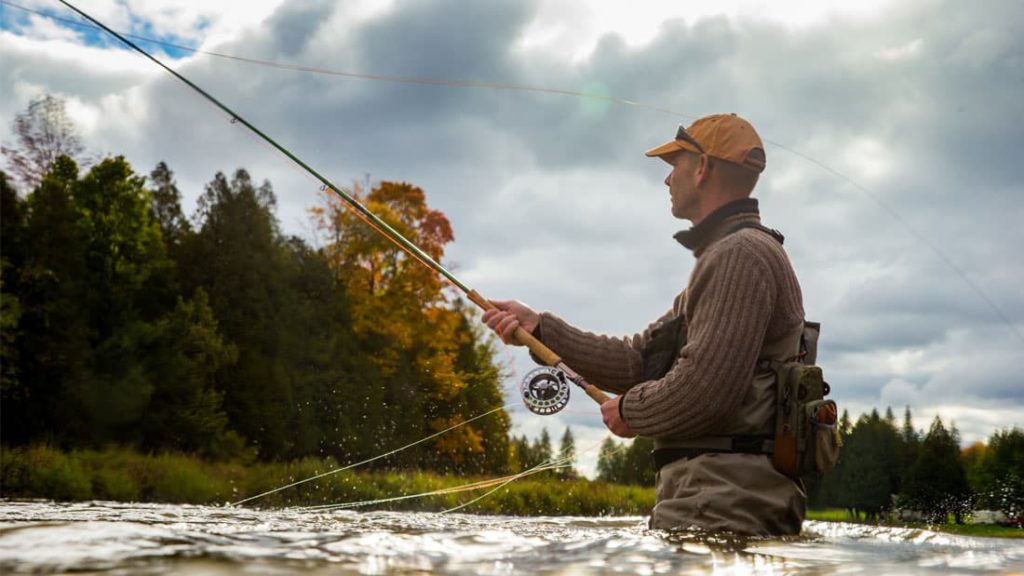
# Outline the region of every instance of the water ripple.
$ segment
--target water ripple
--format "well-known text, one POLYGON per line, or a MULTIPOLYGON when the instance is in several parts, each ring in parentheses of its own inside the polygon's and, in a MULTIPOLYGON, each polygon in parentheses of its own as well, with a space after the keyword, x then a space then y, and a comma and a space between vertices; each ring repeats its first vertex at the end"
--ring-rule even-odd
POLYGON ((98 572, 111 575, 188 573, 217 575, 310 573, 353 574, 431 573, 450 574, 716 574, 1008 574, 1024 572, 1024 541, 946 535, 919 529, 878 527, 828 522, 807 522, 802 537, 752 541, 692 535, 673 535, 647 530, 641 517, 514 517, 385 512, 311 512, 293 509, 261 510, 242 508, 96 502, 66 504, 0 501, 0 570, 4 573, 37 573, 98 572))

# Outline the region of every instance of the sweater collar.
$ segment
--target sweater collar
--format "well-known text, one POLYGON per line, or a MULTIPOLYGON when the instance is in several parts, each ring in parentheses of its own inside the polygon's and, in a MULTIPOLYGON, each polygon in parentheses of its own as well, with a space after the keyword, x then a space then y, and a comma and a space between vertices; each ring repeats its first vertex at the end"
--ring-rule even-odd
POLYGON ((723 205, 710 214, 698 224, 688 229, 676 233, 674 237, 679 243, 699 256, 708 245, 721 236, 722 225, 726 220, 738 222, 749 219, 760 221, 759 215, 758 200, 754 198, 743 198, 723 205))

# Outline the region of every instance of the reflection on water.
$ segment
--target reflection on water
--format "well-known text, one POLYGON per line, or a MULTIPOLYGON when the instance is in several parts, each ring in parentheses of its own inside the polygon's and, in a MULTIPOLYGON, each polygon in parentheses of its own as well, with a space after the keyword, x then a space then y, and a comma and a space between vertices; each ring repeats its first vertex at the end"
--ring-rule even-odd
POLYGON ((384 512, 341 512, 319 513, 296 510, 261 510, 193 506, 96 502, 71 504, 0 501, 0 572, 139 574, 248 574, 271 575, 296 573, 325 574, 439 573, 444 574, 879 574, 1024 574, 1024 541, 954 536, 914 529, 882 528, 841 523, 808 522, 800 538, 750 541, 664 534, 647 530, 643 518, 511 517, 384 512))

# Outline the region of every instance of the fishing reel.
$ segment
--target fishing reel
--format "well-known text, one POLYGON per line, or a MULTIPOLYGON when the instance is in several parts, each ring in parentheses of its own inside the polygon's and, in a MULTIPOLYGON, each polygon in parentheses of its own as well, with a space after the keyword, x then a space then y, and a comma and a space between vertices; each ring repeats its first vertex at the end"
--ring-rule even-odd
POLYGON ((520 386, 521 395, 528 410, 539 415, 550 415, 561 411, 568 404, 570 393, 570 381, 562 370, 551 367, 538 367, 527 374, 520 386))

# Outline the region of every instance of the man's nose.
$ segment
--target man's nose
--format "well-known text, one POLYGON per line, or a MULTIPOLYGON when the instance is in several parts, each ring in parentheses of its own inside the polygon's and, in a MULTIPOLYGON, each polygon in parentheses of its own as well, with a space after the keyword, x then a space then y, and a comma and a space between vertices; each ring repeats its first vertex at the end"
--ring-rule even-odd
POLYGON ((663 183, 667 186, 671 186, 671 182, 672 172, 671 170, 667 175, 663 183))

